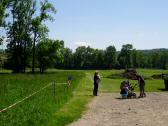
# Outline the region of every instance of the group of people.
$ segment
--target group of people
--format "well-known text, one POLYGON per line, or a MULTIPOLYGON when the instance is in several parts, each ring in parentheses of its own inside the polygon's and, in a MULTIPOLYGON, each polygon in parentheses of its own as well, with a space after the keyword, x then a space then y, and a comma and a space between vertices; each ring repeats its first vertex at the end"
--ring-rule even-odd
MULTIPOLYGON (((139 85, 140 93, 139 98, 146 97, 145 90, 145 81, 143 77, 137 74, 135 76, 137 80, 139 85)), ((96 71, 94 75, 94 84, 93 95, 96 96, 98 95, 98 90, 99 84, 101 79, 98 71, 96 71)), ((121 83, 120 89, 122 90, 120 91, 124 93, 124 91, 128 92, 126 93, 125 94, 127 95, 126 98, 128 95, 128 93, 129 91, 131 95, 135 96, 136 95, 132 92, 131 92, 131 90, 132 88, 129 82, 128 80, 128 82, 124 81, 126 83, 121 83)))

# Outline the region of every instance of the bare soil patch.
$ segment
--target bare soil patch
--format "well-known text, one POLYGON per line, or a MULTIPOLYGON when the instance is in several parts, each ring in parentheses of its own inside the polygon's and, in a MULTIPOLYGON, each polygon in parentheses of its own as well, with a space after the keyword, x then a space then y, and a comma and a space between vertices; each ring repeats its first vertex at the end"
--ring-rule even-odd
POLYGON ((68 126, 167 126, 168 124, 168 92, 164 92, 160 93, 147 93, 147 97, 145 98, 129 99, 120 99, 120 95, 118 94, 105 93, 98 96, 94 98, 92 102, 88 104, 88 108, 87 110, 82 117, 82 118, 71 124, 68 126))

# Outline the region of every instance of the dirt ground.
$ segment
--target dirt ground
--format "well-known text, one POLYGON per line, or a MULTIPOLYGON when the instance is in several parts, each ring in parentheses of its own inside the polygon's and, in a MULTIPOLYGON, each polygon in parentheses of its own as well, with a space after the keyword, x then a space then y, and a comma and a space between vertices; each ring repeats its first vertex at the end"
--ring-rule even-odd
POLYGON ((161 93, 147 93, 147 97, 145 98, 129 99, 120 99, 120 95, 118 94, 113 94, 107 93, 101 94, 98 96, 94 98, 92 102, 88 104, 88 108, 87 110, 82 117, 82 118, 71 124, 68 126, 168 126, 168 92, 163 92, 161 93))

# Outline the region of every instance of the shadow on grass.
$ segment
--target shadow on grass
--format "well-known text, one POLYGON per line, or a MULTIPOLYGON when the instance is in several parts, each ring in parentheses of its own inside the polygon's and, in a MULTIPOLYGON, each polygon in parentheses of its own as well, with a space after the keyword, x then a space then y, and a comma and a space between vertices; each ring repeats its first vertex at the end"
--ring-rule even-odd
POLYGON ((0 75, 10 75, 12 73, 6 73, 0 72, 0 75))
POLYGON ((30 72, 24 72, 26 73, 21 72, 19 73, 7 72, 0 72, 0 75, 10 75, 14 74, 12 75, 17 74, 23 74, 27 75, 25 74, 32 75, 40 75, 51 74, 55 74, 60 73, 65 71, 54 71, 41 73, 38 71, 34 73, 30 72))
POLYGON ((84 95, 84 96, 95 97, 91 94, 85 94, 87 95, 84 95))
POLYGON ((163 91, 168 91, 167 89, 159 88, 158 89, 158 90, 163 91))

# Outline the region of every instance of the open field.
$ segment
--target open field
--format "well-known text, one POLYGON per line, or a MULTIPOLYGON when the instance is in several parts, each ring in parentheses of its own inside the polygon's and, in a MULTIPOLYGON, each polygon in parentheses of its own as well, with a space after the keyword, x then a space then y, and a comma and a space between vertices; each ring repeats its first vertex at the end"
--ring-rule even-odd
MULTIPOLYGON (((74 121, 81 117, 82 117, 82 113, 86 110, 86 104, 93 99, 92 93, 93 85, 93 80, 94 70, 74 70, 76 71, 71 70, 67 71, 68 70, 55 70, 53 69, 45 74, 34 74, 36 75, 28 74, 12 74, 3 72, 0 76, 0 100, 1 98, 0 106, 0 110, 22 99, 32 93, 40 89, 51 82, 65 83, 68 75, 73 75, 73 85, 70 89, 65 85, 55 85, 55 94, 54 91, 54 85, 49 86, 44 90, 38 93, 32 97, 5 112, 0 113, 0 125, 33 125, 48 125, 55 126, 53 125, 61 126, 65 125, 74 121)), ((118 77, 118 75, 124 71, 122 70, 99 70, 101 77, 102 75, 102 80, 99 88, 100 98, 101 98, 102 93, 116 93, 116 97, 120 97, 119 92, 120 83, 126 78, 118 77)), ((138 73, 142 75, 147 76, 146 83, 146 92, 159 92, 163 91, 164 87, 164 81, 161 79, 153 79, 150 77, 154 74, 168 73, 168 71, 162 70, 154 70, 138 69, 138 73)), ((138 83, 135 81, 129 81, 133 83, 138 83)), ((110 94, 110 99, 114 99, 110 94)), ((106 102, 106 98, 103 98, 104 102, 106 102)), ((137 86, 136 91, 139 90, 137 86)))
MULTIPOLYGON (((147 69, 138 69, 137 71, 138 73, 146 78, 146 88, 145 88, 147 92, 158 92, 163 91, 165 87, 164 84, 164 80, 162 79, 155 79, 151 78, 152 75, 157 74, 168 73, 168 70, 155 70, 151 69, 153 70, 147 69)), ((112 74, 113 75, 119 74, 123 72, 123 70, 114 70, 109 71, 100 71, 100 74, 103 76, 102 81, 100 87, 100 91, 103 92, 119 92, 120 90, 120 85, 123 80, 127 80, 128 79, 122 78, 118 78, 115 76, 111 77, 113 78, 108 78, 108 76, 112 74)), ((138 82, 135 80, 131 80, 129 81, 133 84, 135 84, 138 82)), ((138 85, 135 89, 135 91, 139 91, 138 85)))
POLYGON ((34 74, 36 75, 28 74, 1 74, 0 77, 1 82, 0 83, 1 88, 0 89, 0 98, 1 100, 0 105, 0 109, 2 109, 16 102, 37 91, 46 85, 53 82, 58 83, 66 83, 68 74, 73 76, 73 82, 71 87, 67 89, 67 85, 64 84, 60 85, 55 84, 55 92, 54 90, 54 86, 53 84, 35 95, 24 101, 20 103, 14 107, 4 112, 0 113, 0 125, 46 125, 53 120, 53 117, 54 113, 58 111, 73 95, 73 91, 76 87, 79 82, 80 79, 84 76, 84 72, 74 72, 76 71, 65 72, 57 71, 57 72, 42 74, 34 74))

